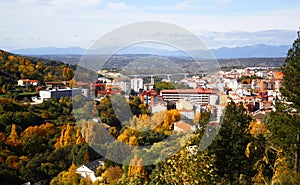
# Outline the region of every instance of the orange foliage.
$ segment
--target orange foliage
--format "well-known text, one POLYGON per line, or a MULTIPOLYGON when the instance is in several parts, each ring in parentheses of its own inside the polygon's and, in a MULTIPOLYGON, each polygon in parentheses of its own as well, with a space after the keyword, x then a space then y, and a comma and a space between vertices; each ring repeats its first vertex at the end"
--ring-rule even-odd
POLYGON ((169 131, 173 130, 174 124, 176 122, 180 120, 180 116, 181 116, 179 111, 175 109, 171 109, 173 110, 167 110, 165 111, 163 123, 154 129, 156 131, 169 131))
POLYGON ((130 165, 128 169, 128 177, 134 177, 132 178, 139 177, 145 177, 146 175, 146 171, 145 173, 144 167, 143 160, 139 158, 137 154, 135 154, 134 158, 130 161, 130 165))
POLYGON ((55 125, 50 123, 48 123, 38 126, 31 126, 26 129, 21 133, 21 137, 30 137, 35 135, 44 136, 48 135, 52 135, 56 133, 56 129, 55 125))
POLYGON ((62 127, 61 131, 61 135, 58 139, 54 146, 56 149, 59 148, 70 145, 74 144, 78 144, 85 143, 85 141, 80 132, 79 128, 77 127, 72 126, 69 124, 65 125, 67 126, 62 127))
POLYGON ((117 184, 117 180, 122 177, 123 170, 118 166, 113 167, 113 166, 109 167, 108 167, 104 173, 105 178, 107 183, 110 184, 117 184))
POLYGON ((20 146, 21 142, 19 139, 18 133, 17 133, 16 129, 16 125, 14 124, 12 124, 11 131, 10 135, 9 135, 6 143, 10 145, 15 147, 20 146))

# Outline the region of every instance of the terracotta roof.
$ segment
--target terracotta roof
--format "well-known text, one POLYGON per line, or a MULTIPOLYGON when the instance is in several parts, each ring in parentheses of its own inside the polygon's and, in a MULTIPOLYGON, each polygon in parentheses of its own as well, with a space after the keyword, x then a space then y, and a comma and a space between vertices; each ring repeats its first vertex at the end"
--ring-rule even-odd
POLYGON ((33 83, 34 82, 38 82, 38 80, 34 80, 26 79, 20 79, 24 82, 29 82, 33 83))
POLYGON ((179 122, 174 123, 174 128, 176 126, 177 127, 184 132, 192 131, 192 126, 182 121, 177 121, 179 122))

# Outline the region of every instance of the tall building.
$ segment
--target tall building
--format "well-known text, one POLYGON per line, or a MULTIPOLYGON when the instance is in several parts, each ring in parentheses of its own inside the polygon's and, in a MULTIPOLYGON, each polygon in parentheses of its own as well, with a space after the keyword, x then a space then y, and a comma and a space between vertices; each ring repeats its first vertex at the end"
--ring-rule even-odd
POLYGON ((143 79, 141 78, 135 78, 131 79, 131 89, 132 89, 137 92, 140 92, 141 89, 143 89, 143 79))

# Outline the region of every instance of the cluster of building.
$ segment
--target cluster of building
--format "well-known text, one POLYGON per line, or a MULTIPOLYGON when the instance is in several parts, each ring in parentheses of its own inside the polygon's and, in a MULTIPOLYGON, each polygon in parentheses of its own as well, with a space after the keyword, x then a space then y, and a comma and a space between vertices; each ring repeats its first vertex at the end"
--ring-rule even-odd
MULTIPOLYGON (((183 118, 189 119, 193 119, 196 114, 205 111, 210 111, 215 110, 220 112, 222 110, 217 106, 225 107, 228 101, 233 101, 236 103, 243 103, 247 111, 254 116, 264 114, 274 109, 273 105, 276 99, 281 99, 280 89, 282 85, 283 76, 282 72, 273 70, 265 67, 249 67, 242 69, 236 69, 229 71, 220 71, 212 75, 187 77, 176 83, 181 83, 189 88, 184 89, 162 90, 159 93, 153 90, 154 84, 154 79, 152 75, 149 83, 144 83, 144 79, 137 76, 131 78, 127 77, 123 77, 118 73, 112 73, 113 77, 105 77, 106 75, 99 77, 94 83, 76 82, 71 89, 68 81, 54 82, 45 82, 45 87, 39 91, 39 97, 32 98, 36 102, 41 102, 45 100, 54 98, 58 99, 67 96, 71 97, 77 95, 82 95, 88 97, 92 97, 96 99, 104 95, 117 94, 121 94, 125 96, 139 96, 143 102, 147 104, 148 108, 154 113, 164 110, 175 108, 179 110, 183 118)), ((18 81, 18 86, 34 86, 38 87, 39 83, 37 80, 22 79, 18 81)))

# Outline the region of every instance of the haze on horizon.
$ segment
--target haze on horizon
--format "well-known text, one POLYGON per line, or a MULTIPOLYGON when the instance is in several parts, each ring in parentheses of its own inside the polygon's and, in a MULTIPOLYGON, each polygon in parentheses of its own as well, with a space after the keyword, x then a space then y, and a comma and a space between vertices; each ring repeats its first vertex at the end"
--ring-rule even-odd
POLYGON ((76 46, 87 48, 97 39, 112 30, 121 26, 131 23, 143 21, 161 21, 171 23, 187 29, 197 35, 207 46, 211 48, 243 46, 263 43, 270 45, 286 45, 291 44, 296 37, 296 33, 299 26, 300 8, 300 4, 295 0, 286 1, 276 0, 256 0, 250 1, 228 0, 179 0, 149 1, 127 0, 55 0, 0 0, 0 5, 2 8, 0 15, 3 18, 1 23, 0 36, 1 49, 9 50, 26 48, 49 47, 47 46, 62 47, 69 47, 76 46))

